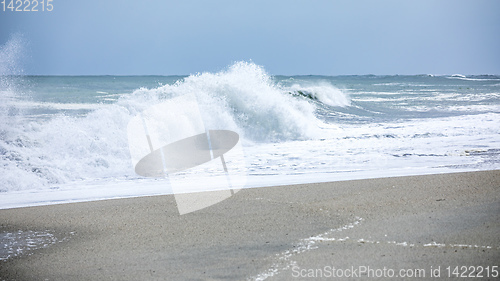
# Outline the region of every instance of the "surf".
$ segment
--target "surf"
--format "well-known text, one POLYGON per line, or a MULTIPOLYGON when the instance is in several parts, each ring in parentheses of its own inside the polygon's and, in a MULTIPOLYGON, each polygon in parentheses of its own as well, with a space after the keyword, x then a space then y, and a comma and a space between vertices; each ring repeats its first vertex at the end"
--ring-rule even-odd
MULTIPOLYGON (((179 79, 174 83, 163 85, 153 88, 139 88, 129 93, 122 93, 114 103, 76 103, 72 101, 56 103, 35 102, 29 97, 38 94, 34 92, 24 96, 12 88, 2 90, 4 100, 0 140, 1 170, 0 179, 2 183, 0 190, 4 192, 20 190, 56 188, 69 182, 108 178, 124 179, 137 177, 132 168, 126 133, 127 124, 131 118, 151 106, 173 98, 191 93, 195 94, 205 126, 211 130, 231 130, 239 133, 244 144, 261 143, 275 143, 298 140, 306 140, 321 137, 320 121, 315 113, 317 105, 308 100, 289 94, 291 90, 302 89, 297 85, 290 87, 281 85, 260 66, 250 62, 237 62, 223 70, 215 73, 206 72, 192 75, 179 79), (34 108, 49 107, 52 111, 38 118, 29 115, 30 106, 34 108), (16 99, 6 99, 6 91, 16 99), (71 114, 73 110, 80 114, 71 114)), ((326 93, 319 100, 332 100, 337 93, 326 93)), ((319 88, 304 87, 304 91, 312 89, 317 93, 319 88)), ((162 121, 175 124, 177 120, 171 119, 162 121)), ((177 107, 182 108, 191 105, 179 103, 177 107)), ((348 104, 341 101, 340 105, 348 104)))

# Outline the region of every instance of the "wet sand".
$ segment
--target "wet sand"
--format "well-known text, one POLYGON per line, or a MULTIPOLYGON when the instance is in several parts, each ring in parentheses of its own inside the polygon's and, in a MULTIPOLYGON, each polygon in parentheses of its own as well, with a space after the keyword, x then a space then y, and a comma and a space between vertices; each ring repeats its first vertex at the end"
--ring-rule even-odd
POLYGON ((448 277, 447 267, 464 266, 500 266, 500 170, 492 171, 389 178, 245 189, 222 202, 199 211, 179 216, 173 196, 156 196, 0 210, 0 233, 24 231, 50 232, 59 241, 46 247, 24 252, 17 256, 0 262, 0 280, 235 280, 258 279, 276 280, 328 279, 332 279, 332 274, 357 274, 354 279, 382 273, 397 275, 403 273, 424 274, 428 278, 439 269, 440 277, 448 277))

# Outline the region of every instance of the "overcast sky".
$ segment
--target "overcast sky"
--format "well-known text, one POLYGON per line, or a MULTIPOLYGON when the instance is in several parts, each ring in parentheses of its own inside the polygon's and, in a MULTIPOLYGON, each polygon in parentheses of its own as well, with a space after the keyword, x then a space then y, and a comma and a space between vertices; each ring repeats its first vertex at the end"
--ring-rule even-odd
POLYGON ((121 75, 181 75, 209 71, 218 71, 238 60, 250 60, 262 66, 271 74, 295 75, 304 74, 336 75, 355 74, 500 74, 500 0, 434 0, 382 1, 368 0, 322 1, 318 0, 216 1, 199 0, 168 1, 88 0, 82 1, 52 0, 53 12, 22 12, 0 11, 0 45, 4 44, 15 34, 22 34, 26 44, 24 69, 27 74, 96 75, 112 74, 121 75))

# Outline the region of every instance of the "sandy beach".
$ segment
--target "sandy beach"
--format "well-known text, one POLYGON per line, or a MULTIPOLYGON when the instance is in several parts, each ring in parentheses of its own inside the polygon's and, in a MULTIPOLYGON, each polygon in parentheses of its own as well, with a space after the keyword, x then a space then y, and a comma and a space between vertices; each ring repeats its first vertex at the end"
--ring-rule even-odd
POLYGON ((403 279, 411 275, 425 279, 433 277, 454 278, 453 269, 467 266, 466 275, 478 275, 481 268, 483 279, 493 279, 494 270, 500 268, 500 171, 489 171, 389 178, 245 189, 219 204, 188 214, 179 216, 173 195, 122 199, 0 210, 0 233, 37 232, 51 233, 57 242, 18 255, 0 262, 0 280, 265 280, 284 280, 335 279, 341 274, 356 279, 374 277, 403 279))

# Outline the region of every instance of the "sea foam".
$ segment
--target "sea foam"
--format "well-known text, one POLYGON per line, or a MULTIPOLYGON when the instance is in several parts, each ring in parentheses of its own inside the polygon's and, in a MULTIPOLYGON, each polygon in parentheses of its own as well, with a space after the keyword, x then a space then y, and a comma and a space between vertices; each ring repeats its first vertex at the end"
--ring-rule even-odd
MULTIPOLYGON (((257 64, 246 62, 237 62, 219 73, 203 73, 189 76, 174 83, 150 89, 140 88, 128 94, 122 94, 114 104, 81 104, 82 108, 89 109, 96 108, 81 117, 61 112, 45 119, 29 119, 20 112, 13 114, 11 112, 33 104, 40 107, 40 103, 32 102, 28 96, 22 96, 11 89, 1 89, 4 96, 6 92, 17 95, 14 99, 6 99, 2 111, 2 121, 0 139, 0 155, 2 164, 0 168, 0 191, 8 191, 34 189, 57 188, 62 184, 74 181, 108 178, 136 178, 130 158, 126 130, 129 120, 150 106, 175 97, 190 94, 195 94, 205 126, 209 130, 226 129, 238 132, 243 139, 243 144, 268 142, 273 143, 294 140, 304 140, 317 138, 321 135, 320 122, 315 114, 316 106, 308 100, 288 94, 291 89, 280 85, 257 64)), ((319 93, 320 99, 330 103, 337 103, 341 106, 348 104, 341 92, 335 92, 324 83, 316 88, 307 87, 319 93), (323 93, 319 87, 331 90, 323 93)), ((79 107, 78 103, 71 104, 51 105, 51 107, 64 109, 79 107)), ((190 104, 177 104, 180 109, 190 104)), ((177 122, 175 118, 163 122, 177 122)), ((301 89, 296 84, 292 89, 301 89)))

